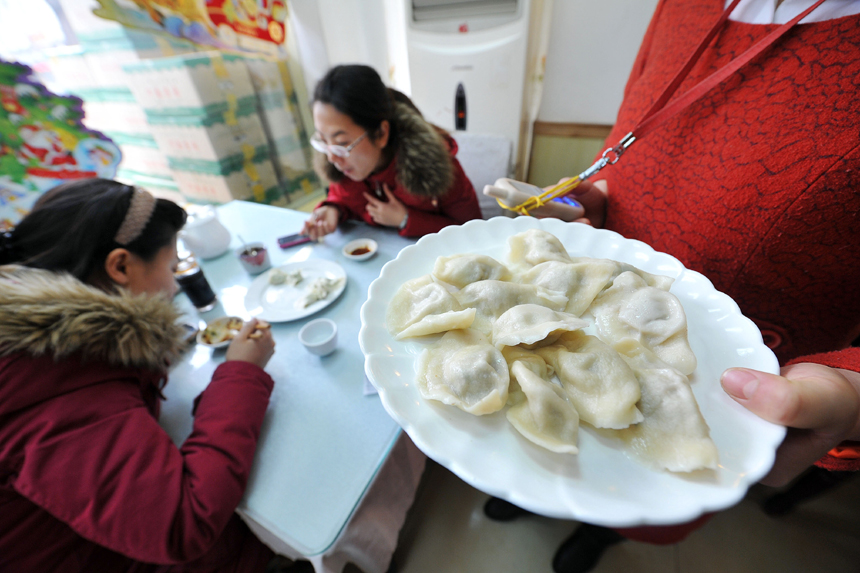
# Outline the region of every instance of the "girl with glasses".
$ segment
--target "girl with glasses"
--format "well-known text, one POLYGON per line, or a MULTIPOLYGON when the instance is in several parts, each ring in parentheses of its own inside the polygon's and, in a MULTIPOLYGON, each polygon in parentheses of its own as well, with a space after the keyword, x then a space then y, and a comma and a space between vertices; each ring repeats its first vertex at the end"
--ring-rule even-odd
POLYGON ((474 189, 456 158, 457 144, 446 133, 425 121, 410 100, 400 92, 387 88, 373 68, 362 65, 345 65, 332 68, 317 85, 314 96, 313 115, 316 132, 310 141, 319 154, 317 168, 330 183, 328 195, 305 224, 302 232, 315 239, 333 232, 342 220, 359 219, 373 225, 392 227, 404 236, 420 236, 438 231, 445 226, 482 218, 474 189))

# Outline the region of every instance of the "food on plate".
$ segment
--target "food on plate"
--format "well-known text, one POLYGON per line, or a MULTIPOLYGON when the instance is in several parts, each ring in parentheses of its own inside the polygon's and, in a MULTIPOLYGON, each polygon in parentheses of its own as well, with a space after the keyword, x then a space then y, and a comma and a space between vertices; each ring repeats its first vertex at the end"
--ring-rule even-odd
POLYGON ((462 307, 475 308, 477 312, 474 328, 488 334, 492 332, 493 322, 506 311, 515 306, 525 304, 539 304, 558 311, 563 310, 566 306, 568 298, 561 292, 547 290, 542 287, 505 281, 493 280, 484 280, 467 285, 453 295, 462 307))
POLYGON ((575 263, 552 261, 541 262, 519 276, 519 281, 562 293, 569 298, 564 311, 580 317, 588 308, 596 297, 611 281, 617 270, 617 264, 612 261, 589 260, 575 263))
POLYGON ((354 249, 348 253, 353 256, 358 256, 366 254, 371 252, 370 248, 366 246, 362 246, 354 249))
POLYGON ((649 286, 640 275, 628 271, 620 274, 607 289, 596 298, 590 309, 593 315, 598 336, 611 344, 630 338, 640 342, 670 366, 687 376, 695 370, 697 361, 688 341, 686 317, 680 302, 674 295, 659 288, 649 286))
POLYGON ((285 272, 280 269, 275 269, 270 272, 268 279, 271 285, 279 285, 296 286, 304 279, 301 269, 296 269, 285 272))
MULTIPOLYGON (((241 318, 235 317, 222 317, 209 322, 200 336, 203 343, 209 345, 217 345, 232 340, 242 327, 244 323, 241 318)), ((259 320, 254 330, 249 336, 249 338, 259 338, 262 334, 261 330, 269 329, 271 325, 265 321, 259 320)))
POLYGON ((439 341, 423 351, 419 358, 417 386, 424 397, 452 405, 472 414, 479 415, 489 414, 501 410, 507 401, 509 384, 509 373, 507 364, 501 352, 493 346, 483 334, 473 330, 449 330, 439 341))
POLYGON ((416 385, 423 398, 454 406, 474 415, 489 415, 502 410, 510 424, 527 440, 554 453, 577 454, 580 424, 601 429, 601 435, 615 437, 617 446, 647 466, 678 472, 717 468, 718 452, 696 402, 688 377, 696 369, 696 359, 688 342, 686 317, 680 301, 669 291, 673 278, 648 273, 624 262, 571 256, 555 235, 536 228, 510 237, 508 260, 503 263, 487 255, 474 253, 437 257, 431 273, 405 282, 392 297, 387 310, 386 327, 396 340, 411 338, 428 343, 416 361, 416 385))
POLYGON ((583 421, 597 428, 621 429, 642 421, 643 417, 636 405, 640 398, 639 382, 631 369, 614 349, 596 337, 578 331, 562 335, 558 343, 535 350, 554 370, 583 421))
POLYGON ((577 330, 588 326, 588 322, 568 313, 560 312, 535 304, 521 304, 513 307, 503 313, 493 325, 492 334, 492 342, 498 349, 507 346, 512 347, 520 345, 528 349, 539 343, 550 344, 556 341, 562 333, 577 330))
POLYGON ((395 294, 386 311, 386 327, 392 335, 396 337, 410 326, 430 315, 439 315, 452 311, 464 310, 447 288, 434 281, 430 274, 408 281, 401 286, 395 294))
POLYGON ((501 263, 486 255, 468 254, 461 255, 445 256, 438 257, 434 265, 432 276, 439 280, 461 289, 467 285, 482 280, 511 280, 511 271, 501 263))
POLYGON ((577 440, 579 425, 579 417, 578 413, 563 390, 531 369, 527 363, 522 361, 515 361, 510 370, 512 377, 517 381, 525 399, 511 406, 506 413, 506 417, 518 432, 532 442, 553 452, 574 454, 578 453, 577 440))
POLYGON ((567 263, 571 262, 571 257, 557 237, 548 232, 537 229, 531 229, 513 236, 509 240, 510 251, 509 260, 512 265, 521 269, 527 269, 544 262, 554 261, 567 263))
POLYGON ((400 340, 406 338, 424 336, 446 332, 450 330, 464 329, 468 328, 473 324, 477 310, 472 308, 456 311, 449 311, 438 314, 430 314, 413 323, 395 335, 395 339, 400 340))
POLYGON ((343 277, 339 278, 334 278, 324 276, 316 278, 305 290, 305 295, 297 301, 297 305, 303 309, 317 301, 326 299, 331 292, 336 291, 345 279, 343 277))
POLYGON ((631 339, 626 339, 616 344, 616 349, 633 370, 639 380, 642 396, 639 405, 645 419, 640 423, 618 431, 619 436, 627 444, 634 456, 645 464, 678 472, 686 472, 704 468, 715 469, 718 463, 718 453, 686 377, 663 362, 643 345, 631 339))

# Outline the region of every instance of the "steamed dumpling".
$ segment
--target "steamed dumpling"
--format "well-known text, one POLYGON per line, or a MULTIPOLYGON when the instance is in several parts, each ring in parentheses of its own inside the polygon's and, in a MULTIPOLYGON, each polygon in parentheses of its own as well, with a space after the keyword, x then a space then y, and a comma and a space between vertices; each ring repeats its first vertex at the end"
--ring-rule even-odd
POLYGON ((627 339, 617 344, 616 348, 635 373, 641 384, 641 398, 638 405, 645 418, 641 423, 619 431, 618 434, 631 450, 634 456, 649 465, 677 472, 688 472, 704 468, 715 469, 718 463, 718 450, 709 435, 709 429, 700 411, 686 377, 660 360, 656 355, 637 342, 627 339))
POLYGON ((488 414, 501 410, 507 401, 510 376, 507 364, 501 352, 489 343, 485 336, 475 330, 454 330, 448 332, 436 343, 423 351, 418 360, 417 387, 424 398, 455 406, 471 414, 480 415, 488 414))
POLYGON ((493 280, 485 280, 469 284, 454 295, 461 307, 477 308, 477 316, 472 328, 488 334, 492 332, 492 323, 505 312, 515 306, 523 304, 537 304, 559 311, 564 309, 568 300, 564 294, 537 286, 493 280))
POLYGON ((450 311, 439 314, 432 314, 425 316, 418 321, 410 325, 395 336, 395 339, 400 340, 411 337, 416 337, 440 333, 452 330, 469 328, 474 321, 476 314, 476 309, 471 308, 458 311, 450 311))
POLYGON ((568 263, 572 260, 560 240, 550 233, 539 229, 530 229, 524 232, 511 236, 508 241, 510 249, 509 254, 509 260, 513 266, 528 268, 549 261, 555 261, 568 263))
POLYGON ((686 376, 696 369, 696 358, 688 343, 686 316, 679 300, 671 293, 648 285, 642 277, 633 272, 625 272, 618 276, 610 287, 597 297, 591 307, 598 336, 609 344, 614 344, 626 338, 631 338, 638 341, 651 350, 662 360, 686 376))
POLYGON ((569 313, 554 311, 546 307, 534 304, 522 304, 509 309, 498 318, 493 325, 492 336, 492 342, 496 347, 524 345, 528 348, 537 343, 550 344, 556 341, 562 333, 585 328, 589 323, 569 313))
POLYGON ((555 261, 549 261, 538 264, 521 275, 519 279, 523 283, 536 285, 551 290, 562 292, 569 298, 565 311, 576 316, 581 316, 588 308, 594 299, 612 280, 617 273, 617 265, 614 261, 582 258, 573 263, 566 263, 555 261))
POLYGON ((460 289, 471 283, 483 280, 511 280, 511 271, 501 263, 489 256, 477 254, 461 254, 450 256, 441 256, 436 259, 432 273, 436 278, 460 289))
POLYGON ((430 275, 424 275, 403 284, 394 295, 387 309, 386 325, 390 333, 395 337, 408 327, 418 322, 428 315, 441 314, 451 311, 459 311, 464 309, 445 287, 435 282, 430 275))
MULTIPOLYGON (((517 346, 507 346, 500 349, 510 370, 515 362, 519 362, 525 367, 544 380, 550 380, 554 372, 551 366, 547 364, 544 359, 533 351, 517 346)), ((509 405, 517 404, 525 400, 525 396, 519 386, 516 378, 512 376, 510 381, 508 401, 509 405)))
POLYGON ((577 440, 579 424, 579 416, 562 388, 540 377, 521 361, 515 361, 511 369, 511 374, 518 382, 526 399, 508 409, 506 417, 518 432, 532 442, 553 452, 574 454, 578 453, 577 440))
POLYGON ((616 351, 596 338, 579 331, 563 334, 557 344, 537 349, 536 352, 552 366, 582 420, 598 428, 622 429, 642 421, 642 415, 636 406, 640 396, 639 382, 633 372, 616 351))

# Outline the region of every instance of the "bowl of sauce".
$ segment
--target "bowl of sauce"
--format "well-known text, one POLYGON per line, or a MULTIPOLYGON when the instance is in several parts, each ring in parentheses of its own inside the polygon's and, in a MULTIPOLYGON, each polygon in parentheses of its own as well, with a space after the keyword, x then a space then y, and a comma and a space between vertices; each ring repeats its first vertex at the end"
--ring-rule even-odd
POLYGON ((376 254, 378 246, 375 240, 365 238, 351 241, 344 246, 342 250, 344 256, 349 259, 357 261, 367 260, 376 254))

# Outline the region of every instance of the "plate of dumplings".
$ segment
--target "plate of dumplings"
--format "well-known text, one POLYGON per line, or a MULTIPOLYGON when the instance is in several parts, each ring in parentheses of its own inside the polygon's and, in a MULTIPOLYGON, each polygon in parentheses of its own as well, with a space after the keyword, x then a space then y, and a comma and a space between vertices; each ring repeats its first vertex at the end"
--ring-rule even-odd
POLYGON ((734 505, 769 471, 786 429, 757 418, 728 397, 719 384, 720 375, 728 367, 743 367, 778 373, 778 359, 763 343, 759 330, 727 295, 718 292, 705 276, 685 268, 676 258, 611 231, 549 219, 499 217, 446 228, 407 247, 383 267, 361 309, 360 345, 365 357, 365 371, 387 411, 425 454, 480 490, 538 514, 611 527, 676 524, 734 505))

